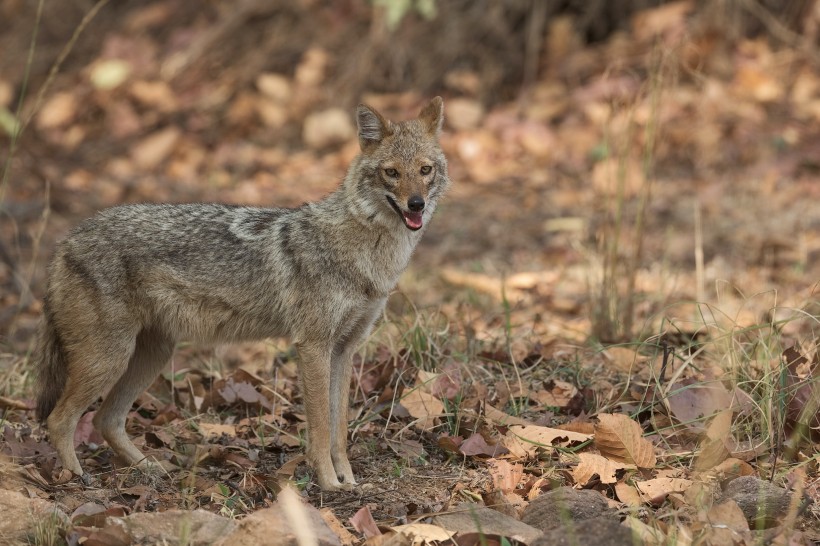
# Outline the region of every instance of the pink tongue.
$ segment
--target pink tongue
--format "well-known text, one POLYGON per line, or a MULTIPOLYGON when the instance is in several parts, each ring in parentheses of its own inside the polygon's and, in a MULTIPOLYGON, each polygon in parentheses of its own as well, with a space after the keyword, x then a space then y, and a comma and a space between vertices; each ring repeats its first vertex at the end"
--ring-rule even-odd
POLYGON ((410 228, 417 229, 421 227, 423 223, 422 214, 421 212, 403 212, 406 223, 410 228))

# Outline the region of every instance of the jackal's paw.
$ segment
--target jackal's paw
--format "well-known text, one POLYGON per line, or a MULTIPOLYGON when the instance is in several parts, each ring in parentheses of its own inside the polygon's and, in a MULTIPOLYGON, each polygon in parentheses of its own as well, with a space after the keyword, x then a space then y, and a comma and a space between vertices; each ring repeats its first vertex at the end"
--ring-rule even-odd
POLYGON ((352 491, 355 485, 355 480, 352 479, 352 475, 350 481, 345 480, 341 482, 340 478, 345 479, 341 476, 338 476, 334 473, 326 473, 328 474, 317 473, 316 479, 321 489, 326 492, 339 491, 352 491))
POLYGON ((358 484, 354 477, 352 473, 346 475, 340 474, 336 474, 339 481, 346 490, 350 490, 357 486, 358 484))
POLYGON ((319 484, 322 491, 327 492, 335 492, 344 491, 348 492, 353 490, 355 484, 351 483, 343 483, 338 480, 334 480, 329 482, 323 483, 319 479, 319 484))
POLYGON ((356 480, 346 453, 342 452, 342 454, 332 457, 335 473, 339 481, 345 484, 352 486, 356 485, 356 480))

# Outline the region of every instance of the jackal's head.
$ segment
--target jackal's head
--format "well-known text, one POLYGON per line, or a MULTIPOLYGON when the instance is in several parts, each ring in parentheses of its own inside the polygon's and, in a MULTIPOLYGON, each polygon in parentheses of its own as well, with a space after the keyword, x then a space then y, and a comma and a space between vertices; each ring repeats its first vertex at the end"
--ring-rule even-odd
POLYGON ((394 123, 386 119, 374 109, 366 105, 359 105, 357 111, 358 135, 362 153, 359 163, 363 177, 360 183, 368 185, 368 194, 378 196, 376 206, 403 223, 406 228, 414 231, 419 230, 430 217, 438 198, 446 189, 449 184, 446 159, 439 145, 439 136, 443 122, 443 100, 437 96, 422 109, 417 119, 394 123))

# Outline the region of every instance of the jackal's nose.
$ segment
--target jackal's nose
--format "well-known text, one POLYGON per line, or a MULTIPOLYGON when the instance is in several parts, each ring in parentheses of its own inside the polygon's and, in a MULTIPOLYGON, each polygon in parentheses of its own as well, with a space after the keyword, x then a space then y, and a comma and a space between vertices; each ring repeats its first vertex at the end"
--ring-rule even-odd
POLYGON ((414 195, 409 198, 407 205, 411 212, 419 212, 423 210, 425 206, 425 201, 420 195, 414 195))

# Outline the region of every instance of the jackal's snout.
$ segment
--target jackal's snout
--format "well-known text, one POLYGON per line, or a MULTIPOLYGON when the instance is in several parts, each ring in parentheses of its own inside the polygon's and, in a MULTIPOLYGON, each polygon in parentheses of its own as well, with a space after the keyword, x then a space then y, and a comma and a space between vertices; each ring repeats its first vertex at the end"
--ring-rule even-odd
POLYGON ((425 205, 425 201, 423 197, 419 195, 412 195, 408 200, 407 205, 408 209, 412 212, 423 212, 425 205))

